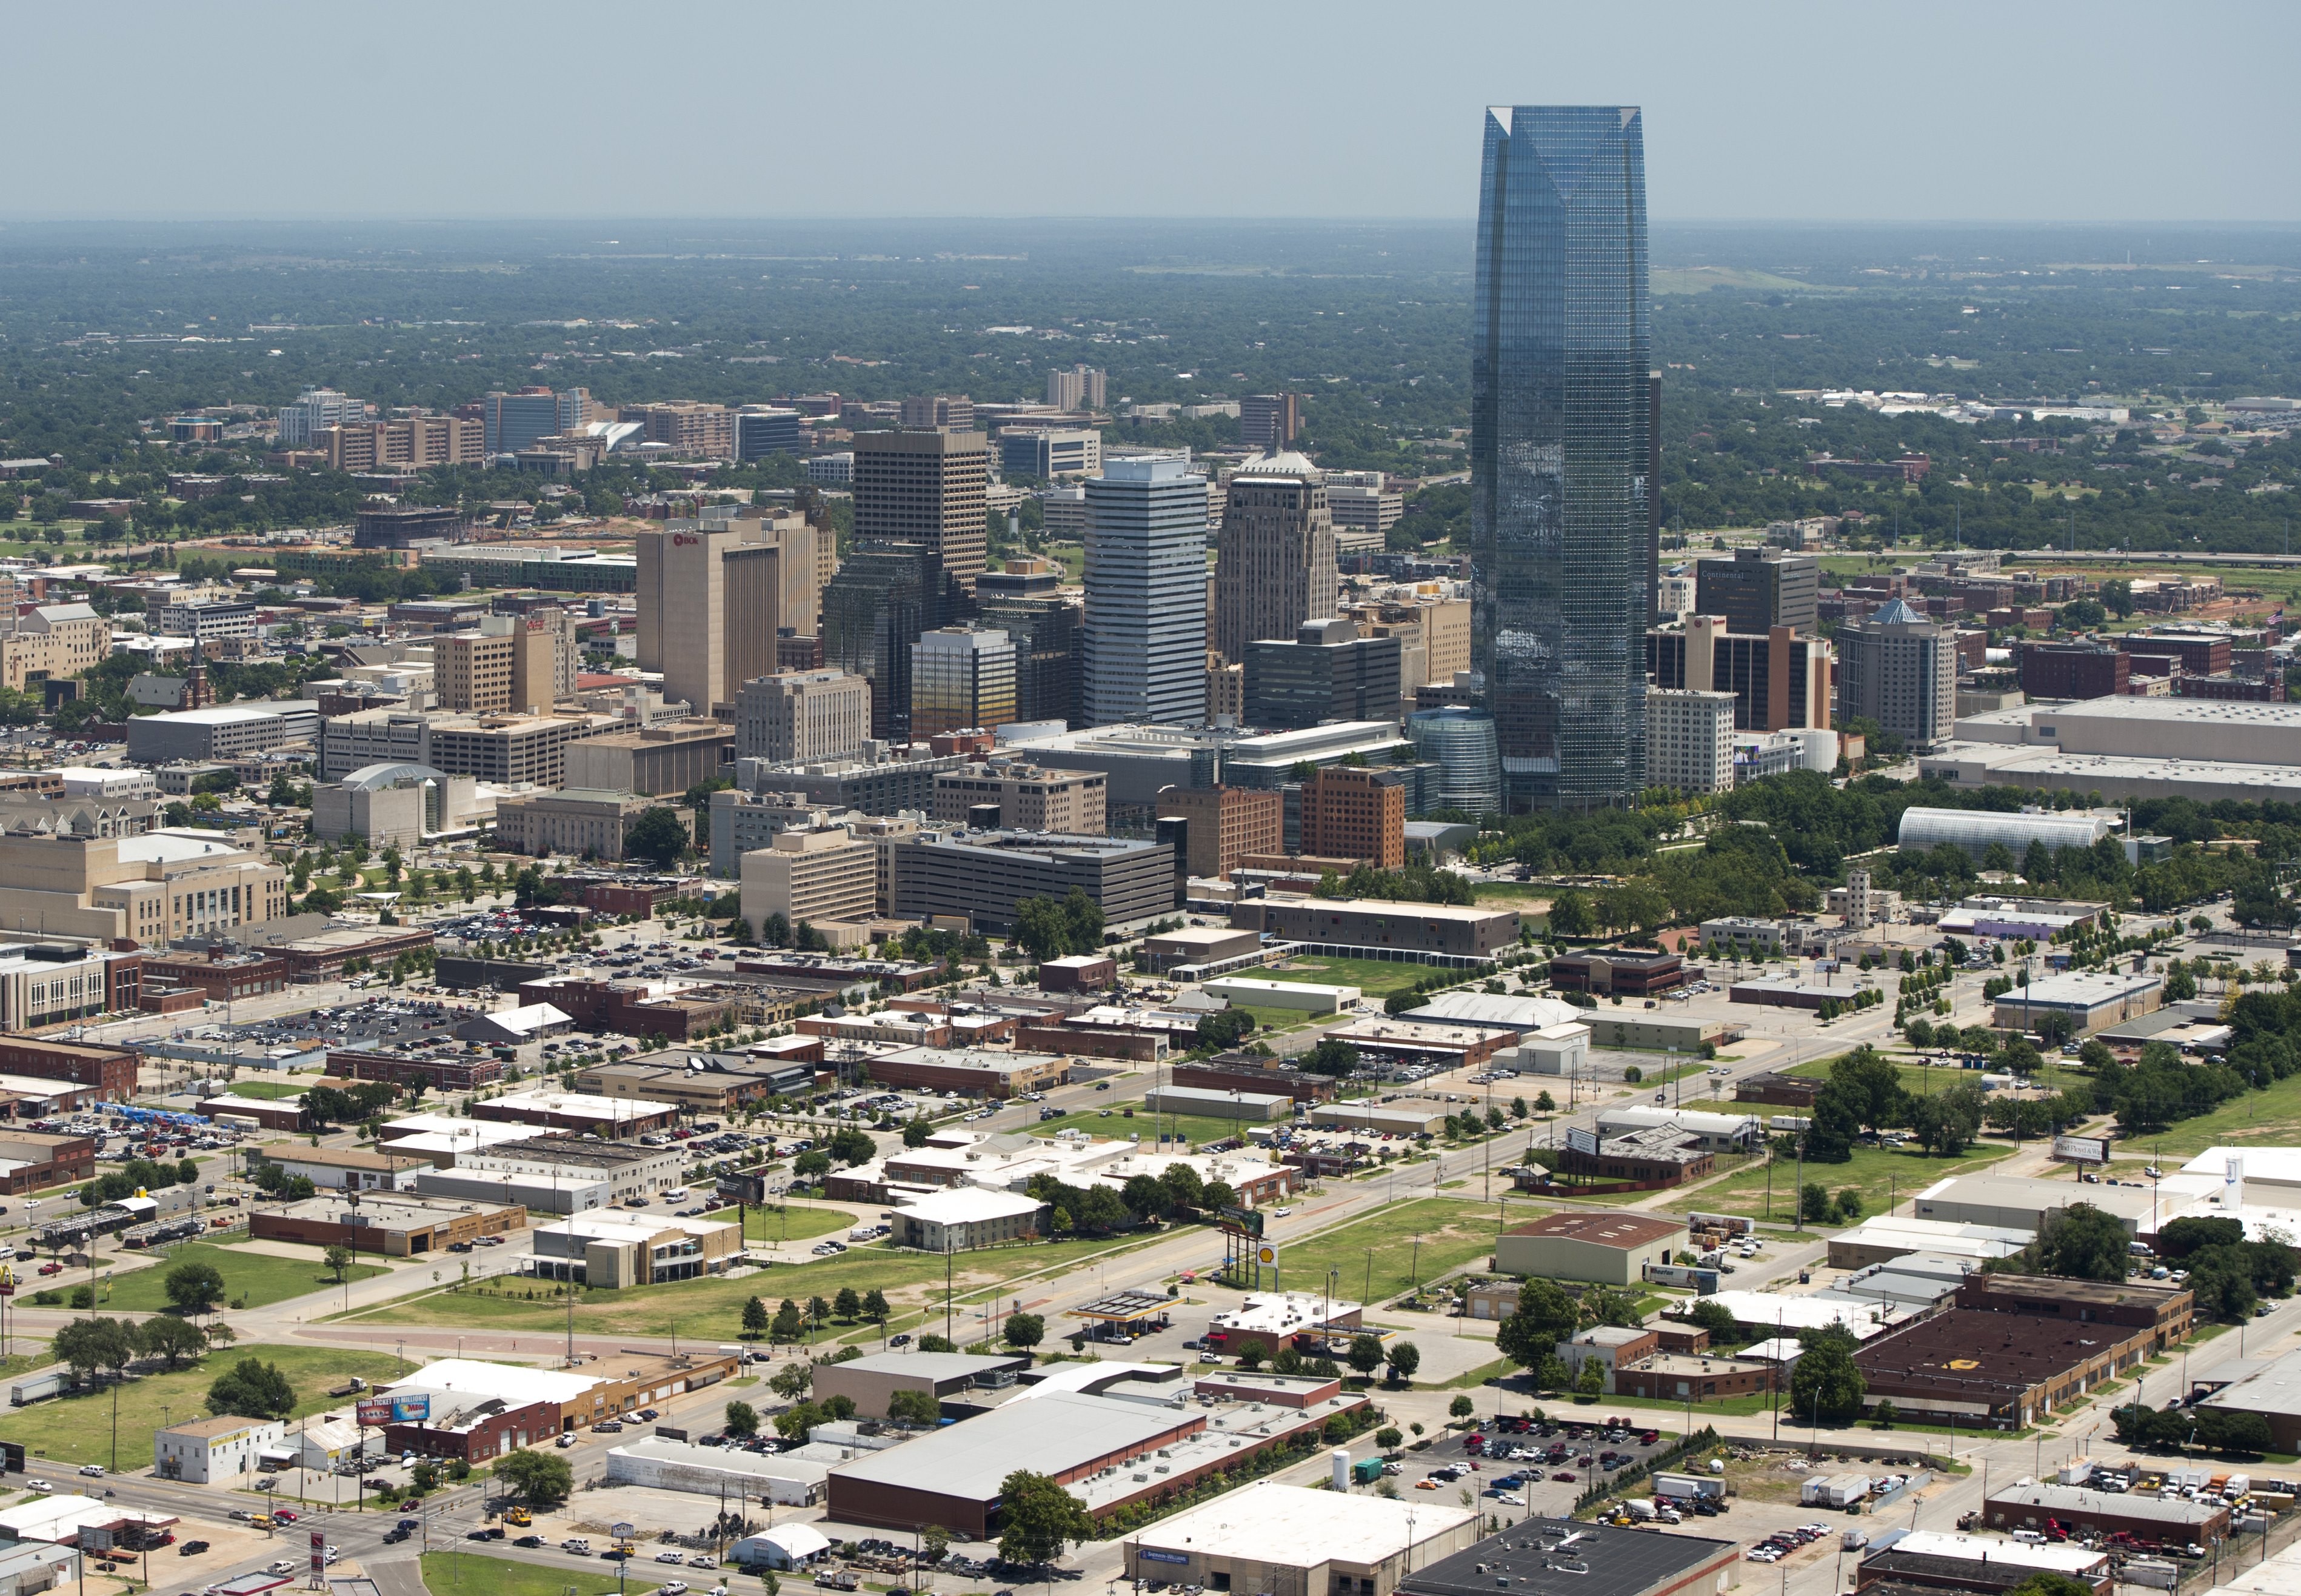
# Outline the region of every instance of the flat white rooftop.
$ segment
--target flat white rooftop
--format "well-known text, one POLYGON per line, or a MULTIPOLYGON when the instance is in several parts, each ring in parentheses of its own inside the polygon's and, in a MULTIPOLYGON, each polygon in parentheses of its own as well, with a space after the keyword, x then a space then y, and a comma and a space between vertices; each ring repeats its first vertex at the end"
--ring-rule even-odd
POLYGON ((1477 1519, 1477 1511, 1436 1502, 1356 1496, 1262 1480, 1158 1522, 1133 1536, 1139 1546, 1302 1568, 1335 1560, 1364 1566, 1381 1563, 1477 1519))

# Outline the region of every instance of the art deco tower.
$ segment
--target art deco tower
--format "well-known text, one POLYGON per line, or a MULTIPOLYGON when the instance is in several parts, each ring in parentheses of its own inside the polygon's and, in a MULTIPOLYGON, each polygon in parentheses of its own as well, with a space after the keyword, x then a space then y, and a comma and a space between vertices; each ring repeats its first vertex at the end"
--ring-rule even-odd
POLYGON ((1644 634, 1647 615, 1650 329, 1641 113, 1634 106, 1490 107, 1485 120, 1474 282, 1471 442, 1475 665, 1484 673, 1510 809, 1603 806, 1632 800, 1644 784, 1644 634))

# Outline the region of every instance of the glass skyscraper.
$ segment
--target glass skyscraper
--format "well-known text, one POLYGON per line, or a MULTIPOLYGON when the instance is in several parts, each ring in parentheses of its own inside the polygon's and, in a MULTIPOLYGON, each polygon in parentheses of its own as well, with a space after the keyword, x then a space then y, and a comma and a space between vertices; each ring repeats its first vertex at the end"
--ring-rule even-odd
POLYGON ((1207 486, 1185 454, 1113 460, 1085 484, 1088 521, 1085 540, 1082 711, 1088 726, 1128 723, 1196 725, 1206 719, 1207 486))
POLYGON ((1631 801, 1644 784, 1644 634, 1646 625, 1650 335, 1641 113, 1625 106, 1490 107, 1485 120, 1474 283, 1471 435, 1475 666, 1484 673, 1510 809, 1598 806, 1631 801))

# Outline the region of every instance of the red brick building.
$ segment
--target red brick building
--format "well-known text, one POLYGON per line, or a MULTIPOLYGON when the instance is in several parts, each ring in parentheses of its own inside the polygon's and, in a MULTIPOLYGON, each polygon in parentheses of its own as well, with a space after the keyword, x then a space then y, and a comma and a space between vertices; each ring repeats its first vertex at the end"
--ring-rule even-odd
POLYGON ((505 1066, 489 1054, 456 1053, 434 1057, 350 1049, 331 1051, 325 1073, 334 1078, 400 1084, 420 1082, 435 1091, 468 1090, 501 1082, 505 1066))
MULTIPOLYGON (((556 1402, 540 1401, 513 1407, 501 1399, 481 1399, 444 1391, 431 1393, 434 1418, 421 1424, 390 1424, 382 1427, 388 1452, 460 1460, 475 1465, 557 1435, 561 1428, 561 1408, 556 1402)), ((397 1387, 398 1394, 414 1394, 415 1387, 397 1387)))
POLYGON ((142 963, 147 999, 154 986, 198 990, 208 1000, 223 1001, 283 990, 292 978, 292 965, 283 955, 256 953, 222 954, 212 953, 177 955, 146 953, 142 963))
POLYGON ((1397 869, 1404 865, 1405 792, 1403 787, 1380 770, 1332 766, 1319 768, 1301 787, 1301 851, 1303 855, 1351 858, 1384 869, 1397 869))
POLYGON ((124 1101, 133 1097, 136 1090, 138 1055, 117 1049, 12 1035, 0 1037, 0 1074, 16 1074, 54 1080, 67 1080, 100 1089, 105 1096, 124 1101))

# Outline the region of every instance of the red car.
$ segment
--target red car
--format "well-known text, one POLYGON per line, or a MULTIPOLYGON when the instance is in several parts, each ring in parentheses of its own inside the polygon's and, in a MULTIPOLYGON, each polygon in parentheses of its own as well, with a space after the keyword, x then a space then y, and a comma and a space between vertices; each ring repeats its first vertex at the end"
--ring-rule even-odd
POLYGON ((291 1524, 297 1521, 299 1516, 294 1509, 276 1509, 270 1515, 276 1522, 291 1524))
POLYGON ((1577 1482, 1579 1477, 1571 1472, 1554 1472, 1551 1477, 1555 1482, 1572 1483, 1577 1482))
POLYGON ((41 1266, 38 1272, 41 1276, 54 1275, 63 1272, 63 1266, 60 1263, 52 1261, 41 1266))

